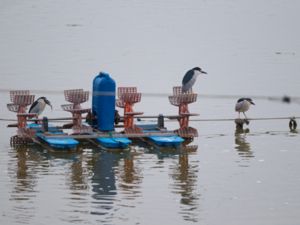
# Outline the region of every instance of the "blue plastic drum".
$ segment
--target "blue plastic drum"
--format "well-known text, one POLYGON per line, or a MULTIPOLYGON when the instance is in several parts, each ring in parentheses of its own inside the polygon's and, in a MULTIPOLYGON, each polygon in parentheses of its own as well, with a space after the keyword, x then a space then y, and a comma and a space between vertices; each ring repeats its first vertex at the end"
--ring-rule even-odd
POLYGON ((114 129, 115 104, 116 86, 115 81, 107 73, 101 72, 93 79, 93 89, 92 106, 92 110, 93 114, 96 118, 97 122, 97 129, 101 131, 113 131, 114 129))

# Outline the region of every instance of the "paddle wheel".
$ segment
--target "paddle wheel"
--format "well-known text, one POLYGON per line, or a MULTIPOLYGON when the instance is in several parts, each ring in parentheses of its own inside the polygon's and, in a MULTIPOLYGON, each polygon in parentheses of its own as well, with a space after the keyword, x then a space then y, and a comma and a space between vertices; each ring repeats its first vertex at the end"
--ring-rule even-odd
POLYGON ((134 104, 141 101, 141 93, 138 93, 136 87, 118 87, 118 98, 116 101, 116 106, 117 106, 124 109, 124 125, 125 133, 135 134, 137 133, 141 133, 142 129, 138 127, 134 124, 134 116, 143 114, 143 112, 135 112, 133 109, 134 104))
POLYGON ((28 128, 27 127, 27 120, 34 117, 37 117, 37 114, 33 113, 26 113, 27 109, 27 107, 33 103, 34 101, 35 96, 30 94, 30 90, 12 90, 14 91, 10 91, 10 97, 11 103, 8 103, 7 106, 8 110, 17 113, 17 125, 18 129, 17 131, 17 135, 11 137, 11 144, 13 145, 24 144, 32 142, 32 138, 35 132, 28 128))
POLYGON ((64 92, 65 100, 73 104, 67 104, 61 105, 62 109, 71 113, 72 113, 72 117, 73 119, 72 124, 69 125, 72 126, 73 132, 75 134, 89 133, 92 132, 92 128, 89 126, 83 125, 82 122, 83 114, 90 113, 91 109, 89 108, 82 108, 81 104, 89 100, 89 92, 82 89, 72 89, 70 90, 65 90, 64 92))
POLYGON ((175 86, 177 87, 173 87, 173 95, 169 96, 169 100, 172 105, 177 106, 179 110, 178 111, 179 116, 178 119, 180 127, 177 131, 178 135, 184 138, 193 138, 198 136, 198 131, 194 128, 189 126, 189 120, 190 116, 195 116, 199 114, 194 114, 189 112, 188 105, 194 102, 196 102, 197 98, 197 94, 192 92, 192 89, 187 92, 183 93, 182 91, 182 87, 180 86, 175 86))

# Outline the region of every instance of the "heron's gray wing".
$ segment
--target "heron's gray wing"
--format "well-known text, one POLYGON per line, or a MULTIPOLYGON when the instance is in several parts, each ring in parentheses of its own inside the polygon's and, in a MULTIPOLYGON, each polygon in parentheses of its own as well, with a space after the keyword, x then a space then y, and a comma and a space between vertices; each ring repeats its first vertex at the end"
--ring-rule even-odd
POLYGON ((188 82, 192 79, 194 72, 193 70, 188 70, 190 71, 187 71, 183 78, 182 83, 182 85, 186 84, 188 82))
POLYGON ((247 99, 243 98, 241 98, 237 100, 237 103, 241 102, 247 99))
POLYGON ((30 114, 32 110, 38 103, 38 101, 35 101, 31 106, 29 110, 29 112, 30 114))

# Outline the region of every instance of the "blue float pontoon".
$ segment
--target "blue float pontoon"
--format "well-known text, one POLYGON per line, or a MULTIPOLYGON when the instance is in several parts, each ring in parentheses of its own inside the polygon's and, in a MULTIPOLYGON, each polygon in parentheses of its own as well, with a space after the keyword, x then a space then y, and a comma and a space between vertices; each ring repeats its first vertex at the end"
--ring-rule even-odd
POLYGON ((153 132, 154 134, 146 138, 150 139, 149 140, 158 146, 165 147, 176 147, 180 145, 184 140, 184 139, 177 135, 176 134, 168 136, 163 136, 165 135, 159 136, 160 131, 161 132, 159 128, 158 130, 157 124, 143 124, 138 126, 143 129, 144 132, 153 132), (155 136, 155 132, 157 132, 157 136, 156 134, 155 136))
POLYGON ((174 135, 175 136, 152 136, 148 137, 150 141, 154 142, 156 145, 164 147, 176 147, 180 145, 184 140, 184 139, 178 136, 174 135))
POLYGON ((65 133, 57 128, 58 127, 50 126, 49 125, 47 135, 43 132, 42 127, 42 125, 33 123, 32 124, 28 124, 27 127, 36 131, 36 132, 35 136, 43 141, 49 145, 50 147, 58 149, 72 149, 76 147, 79 143, 78 141, 74 139, 69 137, 53 138, 50 136, 48 135, 65 135, 65 133))
MULTIPOLYGON (((78 141, 72 138, 65 137, 63 138, 52 138, 48 136, 46 136, 42 133, 36 133, 36 136, 41 139, 45 142, 50 146, 53 148, 62 149, 74 149, 79 143, 78 141)), ((59 132, 55 133, 50 133, 54 135, 60 135, 65 133, 59 132)))
POLYGON ((123 149, 128 147, 132 142, 130 139, 121 137, 117 138, 105 137, 101 137, 96 139, 101 145, 107 148, 119 148, 123 149))

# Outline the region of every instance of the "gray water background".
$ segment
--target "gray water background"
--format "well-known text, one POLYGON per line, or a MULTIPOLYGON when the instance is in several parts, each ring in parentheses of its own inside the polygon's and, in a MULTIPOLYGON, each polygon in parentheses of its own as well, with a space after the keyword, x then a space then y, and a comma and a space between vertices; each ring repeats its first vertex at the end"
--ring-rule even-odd
MULTIPOLYGON (((299 60, 300 44, 299 18, 300 2, 295 0, 251 1, 236 0, 184 1, 82 1, 66 0, 40 1, 0 0, 0 90, 0 118, 15 118, 6 108, 9 98, 8 91, 15 89, 30 89, 36 96, 47 95, 54 107, 53 111, 47 108, 44 114, 50 117, 70 116, 59 108, 64 102, 63 89, 81 88, 91 90, 92 80, 99 71, 107 71, 116 81, 118 86, 135 86, 144 94, 141 102, 134 107, 147 115, 176 114, 178 110, 168 102, 167 94, 171 94, 173 86, 180 85, 184 71, 198 65, 208 72, 207 76, 200 77, 194 87, 194 91, 199 94, 198 101, 190 106, 190 112, 200 113, 200 118, 235 118, 234 105, 237 97, 251 96, 257 104, 246 114, 251 118, 265 117, 300 116, 300 106, 297 98, 290 104, 270 100, 262 96, 300 96, 299 60), (234 95, 234 98, 211 98, 215 95, 234 95)), ((251 121, 248 133, 236 134, 234 122, 192 122, 192 126, 198 129, 199 137, 193 142, 199 148, 194 152, 162 152, 152 148, 136 146, 130 153, 111 154, 96 149, 84 148, 78 153, 63 154, 51 153, 43 149, 34 147, 15 149, 10 147, 9 138, 15 134, 15 130, 6 128, 7 122, 0 122, 0 224, 100 224, 254 224, 298 224, 300 203, 299 150, 299 134, 288 131, 288 120, 272 120, 268 121, 251 121)), ((178 123, 167 123, 170 130, 177 127, 178 123)))

